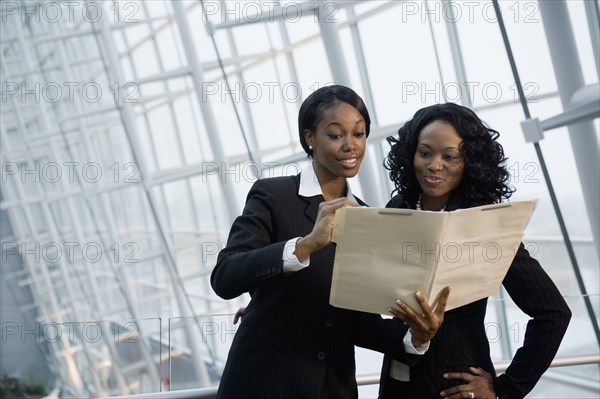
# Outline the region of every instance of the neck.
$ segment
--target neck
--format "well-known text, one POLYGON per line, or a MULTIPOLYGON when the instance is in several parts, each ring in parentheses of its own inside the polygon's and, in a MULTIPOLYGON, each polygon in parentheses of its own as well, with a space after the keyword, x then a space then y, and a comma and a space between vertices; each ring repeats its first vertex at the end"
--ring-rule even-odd
POLYGON ((319 182, 325 201, 329 201, 335 199, 346 196, 346 180, 343 176, 335 180, 322 181, 319 177, 319 182))
POLYGON ((343 176, 336 176, 321 168, 313 161, 313 167, 319 183, 325 201, 328 201, 339 198, 346 195, 346 178, 343 176))
POLYGON ((420 198, 420 206, 422 210, 434 211, 438 211, 445 210, 446 205, 449 197, 436 198, 432 198, 422 195, 420 198))

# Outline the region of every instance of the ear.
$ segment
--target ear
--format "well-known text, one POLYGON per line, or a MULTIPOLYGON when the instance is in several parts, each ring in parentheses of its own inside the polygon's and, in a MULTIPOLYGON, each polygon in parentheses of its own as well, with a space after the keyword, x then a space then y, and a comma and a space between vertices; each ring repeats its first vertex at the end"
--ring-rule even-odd
POLYGON ((314 133, 310 130, 305 128, 303 132, 306 143, 310 146, 314 146, 314 142, 315 138, 314 137, 314 133))

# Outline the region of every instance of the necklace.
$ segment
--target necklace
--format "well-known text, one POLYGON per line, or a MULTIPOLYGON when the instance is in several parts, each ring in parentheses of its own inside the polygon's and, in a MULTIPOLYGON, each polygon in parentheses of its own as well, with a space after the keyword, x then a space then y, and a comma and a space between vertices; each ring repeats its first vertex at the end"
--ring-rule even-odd
MULTIPOLYGON (((422 210, 421 201, 422 203, 422 196, 420 195, 416 204, 416 210, 422 210)), ((445 211, 446 205, 439 210, 439 212, 441 212, 445 211)))

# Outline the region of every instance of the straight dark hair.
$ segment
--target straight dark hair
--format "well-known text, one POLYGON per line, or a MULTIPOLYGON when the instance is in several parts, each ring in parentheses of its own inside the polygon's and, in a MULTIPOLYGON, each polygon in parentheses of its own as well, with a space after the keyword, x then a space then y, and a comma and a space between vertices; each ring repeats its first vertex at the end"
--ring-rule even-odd
POLYGON ((300 108, 298 119, 298 126, 300 143, 309 157, 312 157, 312 151, 309 147, 304 136, 304 130, 314 131, 324 112, 328 109, 343 102, 348 104, 355 108, 362 116, 365 122, 366 130, 365 131, 367 138, 370 132, 370 117, 366 106, 362 98, 354 91, 346 86, 338 85, 330 85, 318 89, 312 93, 305 99, 300 108))

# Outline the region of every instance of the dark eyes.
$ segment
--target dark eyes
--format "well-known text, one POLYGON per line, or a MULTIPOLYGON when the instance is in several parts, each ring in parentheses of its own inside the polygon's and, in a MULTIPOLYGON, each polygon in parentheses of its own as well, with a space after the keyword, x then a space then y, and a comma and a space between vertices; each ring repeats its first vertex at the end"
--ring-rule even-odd
MULTIPOLYGON (((340 139, 343 135, 339 133, 328 133, 328 137, 333 140, 335 140, 340 139)), ((365 136, 366 134, 363 132, 357 132, 353 133, 353 136, 357 138, 361 138, 365 136)))
MULTIPOLYGON (((457 162, 462 158, 458 155, 450 154, 443 154, 442 157, 443 160, 449 162, 457 162)), ((421 158, 428 158, 432 156, 432 154, 430 151, 422 150, 418 150, 417 153, 421 158)))

